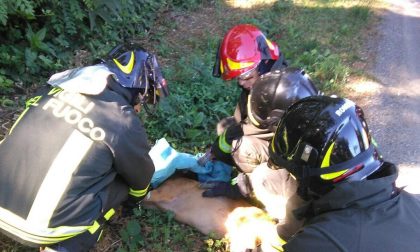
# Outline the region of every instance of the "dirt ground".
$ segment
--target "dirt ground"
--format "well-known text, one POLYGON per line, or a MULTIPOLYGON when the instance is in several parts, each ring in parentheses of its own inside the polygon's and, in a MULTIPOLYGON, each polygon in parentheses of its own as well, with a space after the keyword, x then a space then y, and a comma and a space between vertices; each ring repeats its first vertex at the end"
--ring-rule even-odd
POLYGON ((420 178, 420 60, 419 42, 420 38, 420 0, 387 0, 386 8, 377 13, 382 17, 373 28, 371 36, 367 37, 363 54, 366 59, 365 65, 360 65, 363 71, 372 77, 362 80, 354 80, 347 85, 347 92, 348 96, 362 106, 365 112, 370 129, 385 160, 390 161, 398 165, 400 173, 397 183, 401 186, 406 186, 408 191, 420 193, 420 187, 414 178, 420 178))

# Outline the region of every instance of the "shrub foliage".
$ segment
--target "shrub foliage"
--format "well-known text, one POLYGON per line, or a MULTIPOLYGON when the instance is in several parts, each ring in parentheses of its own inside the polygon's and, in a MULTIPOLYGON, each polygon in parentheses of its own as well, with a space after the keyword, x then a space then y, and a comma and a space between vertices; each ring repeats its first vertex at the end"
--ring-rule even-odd
POLYGON ((160 13, 170 8, 189 7, 195 2, 190 0, 187 7, 182 1, 172 0, 70 0, 63 1, 56 0, 0 0, 0 52, 0 94, 6 94, 12 91, 12 86, 17 85, 25 87, 37 83, 56 70, 70 67, 76 50, 88 50, 93 57, 104 54, 114 45, 119 42, 145 36, 160 13))

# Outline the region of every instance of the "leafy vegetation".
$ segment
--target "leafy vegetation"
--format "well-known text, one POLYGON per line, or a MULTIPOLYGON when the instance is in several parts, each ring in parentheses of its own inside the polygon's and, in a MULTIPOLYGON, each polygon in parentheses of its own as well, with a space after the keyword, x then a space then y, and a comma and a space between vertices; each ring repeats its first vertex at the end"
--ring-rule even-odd
MULTIPOLYGON (((52 0, 0 0, 0 84, 0 109, 16 106, 16 92, 37 86, 54 72, 83 64, 103 55, 115 44, 125 41, 137 41, 157 54, 170 88, 171 96, 162 102, 155 115, 141 114, 151 142, 164 137, 178 150, 194 153, 201 152, 215 139, 215 123, 222 118, 232 114, 239 92, 235 83, 226 83, 211 76, 214 57, 219 40, 228 29, 238 23, 251 23, 261 28, 271 40, 279 45, 290 65, 304 68, 318 87, 328 94, 341 92, 341 87, 354 72, 351 64, 360 59, 358 52, 362 44, 364 32, 372 20, 372 8, 375 0, 293 0, 273 1, 268 5, 262 4, 250 9, 230 6, 231 1, 169 0, 109 0, 70 0, 66 1, 52 0), (87 56, 79 57, 82 52, 87 52, 87 56)), ((176 222, 172 214, 153 209, 143 209, 132 219, 107 228, 104 233, 112 236, 104 240, 97 251, 226 251, 226 241, 214 239, 200 234, 191 228, 176 222)), ((24 251, 28 249, 2 236, 0 236, 0 246, 3 251, 24 251)))
POLYGON ((73 0, 63 1, 57 0, 45 1, 23 0, 0 0, 0 33, 4 35, 0 39, 0 56, 2 60, 0 64, 0 94, 10 93, 14 85, 30 86, 41 82, 53 72, 74 66, 74 53, 79 50, 86 50, 90 52, 90 59, 102 56, 113 46, 117 43, 146 36, 157 18, 166 10, 176 8, 193 8, 190 6, 197 6, 197 1, 157 0, 153 1, 143 0, 138 1, 130 0, 119 1, 115 0, 73 0))

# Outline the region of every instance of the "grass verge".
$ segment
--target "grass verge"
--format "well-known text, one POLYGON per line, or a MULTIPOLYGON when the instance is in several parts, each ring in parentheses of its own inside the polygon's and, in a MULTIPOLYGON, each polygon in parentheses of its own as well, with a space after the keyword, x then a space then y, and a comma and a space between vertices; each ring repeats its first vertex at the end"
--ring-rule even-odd
MULTIPOLYGON (((232 7, 235 1, 206 1, 200 7, 187 11, 172 11, 159 18, 147 37, 137 38, 147 48, 157 53, 164 68, 164 72, 171 89, 171 95, 160 107, 156 116, 142 115, 151 142, 165 136, 175 149, 195 153, 203 151, 207 145, 215 139, 215 125, 218 120, 232 113, 239 93, 235 83, 225 83, 211 76, 214 56, 218 41, 229 28, 239 23, 251 23, 261 28, 269 38, 277 43, 291 65, 304 68, 314 81, 317 86, 327 94, 341 94, 341 88, 351 76, 357 73, 352 66, 356 62, 363 60, 360 54, 367 31, 371 26, 374 19, 372 9, 378 2, 366 0, 353 1, 341 0, 298 0, 268 1, 269 5, 260 0, 258 5, 251 8, 232 7)), ((116 219, 105 229, 104 236, 94 251, 226 251, 226 242, 202 235, 193 229, 175 221, 172 214, 153 209, 142 209, 130 220, 116 219)), ((32 251, 14 242, 0 235, 0 247, 2 251, 32 251)), ((248 7, 254 1, 247 1, 248 7)))

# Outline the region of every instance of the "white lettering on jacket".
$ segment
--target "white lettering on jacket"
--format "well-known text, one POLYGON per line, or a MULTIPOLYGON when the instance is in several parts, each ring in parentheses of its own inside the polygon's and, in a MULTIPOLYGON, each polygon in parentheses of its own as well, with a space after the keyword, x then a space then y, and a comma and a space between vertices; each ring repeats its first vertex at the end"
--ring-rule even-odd
POLYGON ((60 90, 51 97, 43 107, 42 109, 45 110, 51 109, 54 116, 58 118, 63 118, 65 122, 66 122, 72 125, 76 125, 79 131, 83 133, 88 134, 91 139, 96 141, 100 141, 105 139, 106 132, 100 127, 95 127, 94 122, 89 118, 85 115, 92 110, 95 105, 93 102, 89 102, 83 95, 76 93, 72 93, 60 90))

